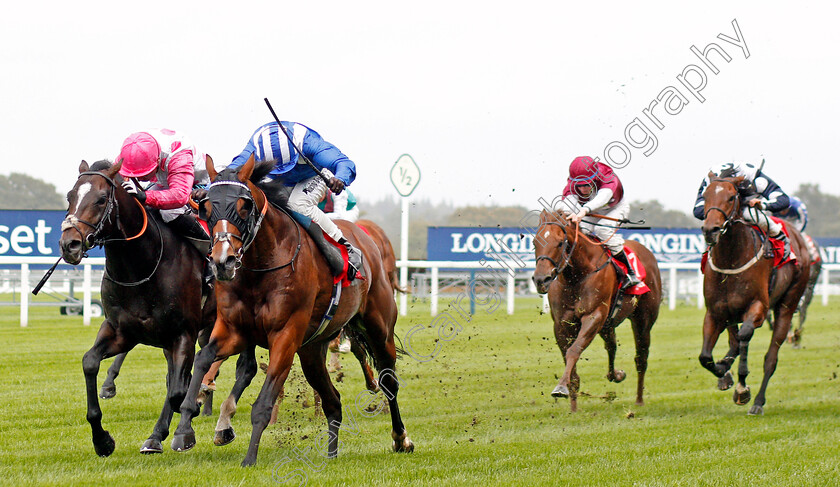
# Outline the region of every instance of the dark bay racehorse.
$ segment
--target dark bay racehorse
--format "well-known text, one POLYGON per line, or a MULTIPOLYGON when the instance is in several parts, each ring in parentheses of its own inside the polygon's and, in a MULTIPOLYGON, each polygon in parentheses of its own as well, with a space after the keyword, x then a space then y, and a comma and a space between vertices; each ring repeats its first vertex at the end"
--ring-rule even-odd
POLYGON ((733 398, 736 404, 743 405, 749 402, 751 395, 747 385, 749 344, 755 329, 762 325, 768 310, 772 309, 775 317, 770 346, 764 360, 764 375, 760 390, 747 414, 756 415, 763 414, 767 385, 777 366, 779 348, 784 342, 790 328, 791 318, 808 283, 810 260, 804 241, 798 231, 787 224, 792 251, 798 259, 773 271, 773 259, 765 256, 764 237, 749 224, 741 220, 742 206, 739 189, 744 182, 743 177, 719 178, 710 172, 710 183, 704 193, 705 202, 703 232, 710 253, 704 275, 704 292, 706 311, 703 327, 703 344, 699 359, 701 364, 719 378, 719 388, 725 389, 733 383, 729 370, 737 353, 740 357, 737 382, 733 398), (720 334, 726 328, 729 333, 729 351, 719 363, 714 362, 712 352, 720 334))
POLYGON ((100 244, 104 246, 107 265, 100 290, 106 318, 101 325, 93 346, 83 357, 87 399, 87 419, 91 426, 94 449, 101 456, 109 456, 116 446, 113 438, 101 425, 102 414, 97 395, 97 378, 101 360, 129 351, 139 343, 162 348, 168 364, 167 381, 167 394, 163 409, 151 435, 142 446, 141 453, 156 453, 162 451, 161 443, 168 435, 173 412, 181 406, 190 380, 196 341, 199 330, 212 324, 215 314, 215 299, 211 294, 202 308, 202 271, 204 258, 193 245, 175 235, 155 212, 148 211, 120 185, 122 179, 118 172, 122 163, 112 165, 107 161, 99 161, 91 168, 82 160, 77 181, 67 197, 69 204, 68 213, 62 225, 60 247, 63 259, 70 264, 78 264, 90 248, 100 244))
MULTIPOLYGON (((401 420, 397 398, 398 384, 394 370, 396 355, 393 330, 397 315, 393 292, 375 244, 361 229, 347 222, 337 221, 344 234, 364 255, 364 279, 342 289, 339 304, 329 325, 318 333, 319 326, 329 307, 333 289, 333 276, 315 244, 288 214, 271 205, 262 191, 250 181, 255 165, 253 157, 238 172, 224 171, 217 175, 208 156, 207 167, 214 182, 209 189, 209 198, 203 203, 204 213, 208 215, 214 238, 211 256, 216 266, 218 311, 210 341, 197 356, 194 376, 181 409, 181 420, 173 440, 172 448, 179 451, 193 448, 196 436, 189 421, 199 412, 195 400, 202 376, 213 361, 239 353, 253 354, 256 345, 269 349, 269 362, 266 380, 251 412, 252 433, 248 452, 241 465, 246 466, 255 464, 260 439, 269 421, 272 407, 289 373, 294 354, 298 354, 306 379, 322 398, 329 434, 327 454, 333 458, 338 452, 338 433, 342 418, 340 397, 326 370, 326 345, 346 325, 372 355, 379 374, 380 387, 386 392, 392 421, 393 449, 409 453, 414 447, 401 420)), ((265 173, 274 166, 269 162, 259 166, 257 173, 265 173)), ((241 385, 238 377, 235 390, 241 385)))
POLYGON ((636 349, 635 363, 638 376, 636 404, 643 405, 644 376, 646 372, 650 343, 650 331, 658 316, 661 297, 661 281, 657 262, 649 250, 637 241, 627 241, 625 245, 633 250, 646 268, 645 282, 651 291, 639 296, 625 296, 619 309, 609 318, 621 280, 611 262, 610 252, 603 245, 588 238, 580 230, 579 225, 569 222, 561 212, 543 211, 540 216, 540 225, 534 239, 537 261, 533 279, 540 294, 548 293, 556 340, 564 356, 565 370, 552 396, 570 398, 571 411, 576 411, 580 380, 576 370, 576 365, 581 354, 598 334, 603 338, 608 355, 607 380, 620 383, 626 376, 625 371, 613 369, 617 346, 615 328, 627 318, 631 320, 636 349))

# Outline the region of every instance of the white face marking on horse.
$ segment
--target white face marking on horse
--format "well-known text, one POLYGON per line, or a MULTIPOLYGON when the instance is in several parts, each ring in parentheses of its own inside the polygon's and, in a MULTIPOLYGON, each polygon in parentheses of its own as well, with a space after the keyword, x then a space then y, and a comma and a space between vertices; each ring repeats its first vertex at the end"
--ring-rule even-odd
POLYGON ((546 231, 544 235, 544 237, 546 240, 549 236, 549 231, 546 231))
MULTIPOLYGON (((227 255, 231 253, 230 248, 229 250, 230 245, 230 241, 226 240, 222 242, 222 252, 221 250, 222 255, 227 255)), ((222 233, 229 233, 228 226, 228 221, 224 220, 220 222, 222 226, 222 233)))
POLYGON ((76 207, 73 212, 74 214, 78 212, 79 206, 86 195, 90 191, 91 187, 91 183, 84 183, 79 186, 77 193, 77 200, 76 207))
POLYGON ((715 194, 718 194, 724 190, 725 189, 721 186, 717 186, 715 192, 715 194))

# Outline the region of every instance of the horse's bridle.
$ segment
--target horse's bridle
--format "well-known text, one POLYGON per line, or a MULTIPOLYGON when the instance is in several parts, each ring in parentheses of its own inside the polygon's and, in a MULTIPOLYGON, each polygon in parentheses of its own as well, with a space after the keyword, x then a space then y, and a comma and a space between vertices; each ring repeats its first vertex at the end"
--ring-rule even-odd
MULTIPOLYGON (((84 247, 83 257, 88 257, 87 251, 96 246, 100 246, 110 242, 124 241, 130 241, 138 238, 144 234, 148 226, 148 215, 144 206, 138 200, 131 198, 140 206, 144 219, 142 227, 136 235, 129 237, 111 239, 97 238, 98 234, 104 229, 105 223, 110 221, 112 212, 115 212, 115 219, 118 230, 124 233, 119 216, 119 206, 116 202, 116 184, 111 177, 99 171, 84 171, 79 174, 77 180, 86 175, 94 175, 101 176, 111 187, 103 214, 96 224, 71 216, 68 208, 68 213, 61 225, 62 232, 69 227, 77 231, 82 239, 84 247), (94 228, 92 232, 86 237, 74 222, 79 222, 94 228)), ((161 261, 164 252, 163 245, 163 236, 158 228, 160 240, 160 249, 156 264, 150 275, 143 279, 132 282, 121 282, 110 277, 106 266, 104 278, 122 286, 132 287, 148 282, 155 273, 161 261)))
POLYGON ((717 178, 710 180, 710 184, 713 182, 724 182, 732 185, 736 192, 736 196, 738 199, 736 203, 728 213, 718 207, 711 207, 706 211, 704 213, 704 221, 712 211, 717 211, 723 214, 725 219, 723 225, 721 225, 720 233, 721 237, 726 232, 730 225, 736 221, 735 218, 739 208, 740 208, 740 194, 737 185, 731 181, 723 178, 717 178))
POLYGON ((569 236, 566 229, 567 224, 565 223, 553 221, 548 221, 541 224, 540 226, 549 225, 555 225, 560 227, 564 234, 563 244, 560 248, 562 262, 557 262, 547 255, 541 255, 536 257, 536 264, 541 260, 546 260, 553 266, 551 278, 548 282, 553 282, 568 264, 578 242, 578 237, 579 225, 575 226, 575 238, 569 250, 569 236))
MULTIPOLYGON (((256 204, 250 188, 247 184, 237 181, 222 181, 212 182, 207 188, 208 194, 199 204, 200 215, 208 222, 208 226, 212 229, 219 221, 224 220, 229 222, 236 228, 240 235, 229 232, 215 232, 212 237, 211 248, 218 243, 229 242, 233 239, 240 241, 241 245, 234 254, 235 260, 235 268, 242 268, 242 257, 255 240, 270 204, 266 195, 260 188, 255 187, 261 192, 264 206, 257 217, 256 204), (246 219, 240 217, 236 209, 236 203, 240 197, 249 200, 253 203, 246 219), (206 212, 204 204, 209 200, 212 206, 210 215, 201 215, 206 212), (219 193, 215 200, 210 197, 211 193, 219 193), (214 205, 213 201, 226 202, 226 204, 214 205)), ((269 272, 293 265, 301 247, 300 229, 298 226, 298 245, 290 261, 284 264, 263 269, 245 269, 256 272, 269 272)))

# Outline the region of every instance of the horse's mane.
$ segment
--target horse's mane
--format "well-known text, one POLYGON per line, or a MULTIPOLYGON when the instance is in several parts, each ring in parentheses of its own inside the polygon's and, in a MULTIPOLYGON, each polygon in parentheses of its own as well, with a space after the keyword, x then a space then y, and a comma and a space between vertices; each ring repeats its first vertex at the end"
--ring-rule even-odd
MULTIPOLYGON (((106 159, 102 159, 91 164, 88 171, 103 171, 111 168, 113 165, 112 161, 106 159)), ((118 173, 114 175, 114 180, 117 184, 121 184, 123 180, 122 176, 118 173)))
MULTIPOLYGON (((274 169, 276 162, 275 160, 270 160, 268 161, 264 161, 256 162, 250 180, 252 183, 257 184, 274 169)), ((233 168, 228 167, 219 172, 215 181, 233 181, 238 180, 238 174, 242 166, 233 168)))

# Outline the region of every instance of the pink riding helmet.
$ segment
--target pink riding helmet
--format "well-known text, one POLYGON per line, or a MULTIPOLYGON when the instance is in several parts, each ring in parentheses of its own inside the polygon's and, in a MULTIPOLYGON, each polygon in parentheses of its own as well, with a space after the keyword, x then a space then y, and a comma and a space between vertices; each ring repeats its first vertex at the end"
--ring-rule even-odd
POLYGON ((119 155, 117 161, 122 160, 123 162, 119 172, 124 177, 142 177, 152 172, 157 168, 160 157, 160 149, 157 141, 149 134, 145 132, 138 132, 130 135, 124 141, 119 155))

